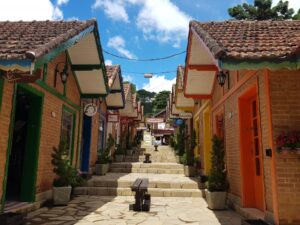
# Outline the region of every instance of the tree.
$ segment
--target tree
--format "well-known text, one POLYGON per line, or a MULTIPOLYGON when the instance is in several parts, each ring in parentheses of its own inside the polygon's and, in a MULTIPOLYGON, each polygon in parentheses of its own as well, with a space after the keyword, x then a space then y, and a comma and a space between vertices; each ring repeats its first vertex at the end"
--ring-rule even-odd
POLYGON ((300 12, 293 17, 294 11, 293 9, 288 7, 288 1, 284 1, 280 0, 276 6, 272 7, 272 0, 254 0, 254 5, 249 4, 245 3, 241 5, 240 4, 234 7, 228 9, 228 12, 230 16, 238 20, 259 20, 278 19, 276 20, 283 19, 299 19, 300 17, 300 12))
POLYGON ((152 102, 153 107, 153 111, 151 112, 156 113, 166 108, 168 99, 169 97, 170 91, 168 91, 164 90, 164 91, 159 92, 155 97, 154 101, 152 102))
POLYGON ((155 97, 156 93, 154 92, 150 92, 143 89, 137 91, 137 96, 141 102, 144 107, 144 114, 147 115, 152 113, 152 99, 155 97))

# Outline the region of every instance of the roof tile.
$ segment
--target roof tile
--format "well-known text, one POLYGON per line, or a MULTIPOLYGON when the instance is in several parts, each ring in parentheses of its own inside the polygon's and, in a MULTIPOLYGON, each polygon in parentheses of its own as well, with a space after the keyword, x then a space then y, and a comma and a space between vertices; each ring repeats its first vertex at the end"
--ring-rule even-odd
POLYGON ((300 47, 300 20, 287 20, 275 21, 271 20, 263 21, 237 21, 214 22, 203 23, 196 21, 191 21, 190 25, 204 42, 216 58, 254 59, 269 58, 269 59, 289 57, 299 53, 300 47))

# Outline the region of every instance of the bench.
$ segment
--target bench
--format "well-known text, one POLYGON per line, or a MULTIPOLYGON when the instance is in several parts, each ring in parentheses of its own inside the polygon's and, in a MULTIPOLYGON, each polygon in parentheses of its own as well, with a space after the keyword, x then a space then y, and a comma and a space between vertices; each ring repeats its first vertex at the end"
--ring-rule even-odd
POLYGON ((150 194, 146 193, 148 192, 148 186, 149 180, 146 178, 140 179, 142 178, 137 178, 131 187, 131 190, 135 192, 135 204, 133 204, 133 210, 136 211, 149 211, 150 209, 151 198, 150 194))
POLYGON ((144 153, 145 157, 145 161, 144 159, 143 163, 151 163, 150 156, 152 155, 149 153, 144 153))

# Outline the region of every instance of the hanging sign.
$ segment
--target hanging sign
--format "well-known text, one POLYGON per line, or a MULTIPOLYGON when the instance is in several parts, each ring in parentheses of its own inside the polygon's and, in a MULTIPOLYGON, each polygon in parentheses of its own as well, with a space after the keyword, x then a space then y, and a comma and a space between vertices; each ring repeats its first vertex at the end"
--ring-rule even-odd
POLYGON ((116 123, 119 122, 119 115, 117 114, 108 114, 107 116, 108 122, 116 123))
POLYGON ((181 119, 177 119, 175 123, 177 124, 175 125, 179 125, 178 126, 182 124, 183 124, 183 120, 181 119))
POLYGON ((148 123, 163 123, 164 122, 164 118, 147 118, 146 121, 148 123))
POLYGON ((180 113, 179 116, 181 119, 189 119, 193 117, 193 114, 191 113, 186 112, 184 113, 180 113))
POLYGON ((85 105, 84 108, 84 113, 85 115, 90 117, 94 116, 97 112, 97 106, 93 103, 89 103, 85 105))

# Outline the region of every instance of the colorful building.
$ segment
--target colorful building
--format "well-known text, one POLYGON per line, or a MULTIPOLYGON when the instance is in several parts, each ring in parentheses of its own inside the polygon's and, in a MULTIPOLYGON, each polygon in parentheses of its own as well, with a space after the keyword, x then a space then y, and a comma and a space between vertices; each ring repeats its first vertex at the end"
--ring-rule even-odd
POLYGON ((298 211, 300 204, 300 163, 299 156, 291 151, 287 156, 277 151, 276 138, 283 132, 299 130, 300 118, 299 110, 300 106, 299 97, 300 97, 299 42, 300 21, 233 21, 202 23, 193 20, 190 24, 184 79, 184 93, 186 97, 191 97, 198 100, 198 104, 194 113, 194 121, 199 120, 199 130, 200 154, 205 167, 205 146, 212 134, 224 137, 226 152, 226 166, 230 189, 228 195, 228 204, 241 212, 248 214, 253 212, 257 215, 277 224, 284 225, 291 224, 295 225, 300 223, 300 217, 298 211))
MULTIPOLYGON (((94 115, 100 105, 101 98, 107 95, 108 90, 104 63, 96 20, 83 21, 5 22, 0 22, 1 42, 0 57, 0 180, 1 210, 10 210, 4 206, 12 202, 11 207, 16 207, 22 202, 40 202, 52 197, 52 183, 55 177, 51 163, 53 148, 58 146, 61 140, 65 140, 68 144, 70 161, 78 168, 82 167, 85 162, 89 168, 91 157, 85 157, 81 154, 88 152, 81 149, 83 131, 89 133, 85 121, 85 115, 94 115), (88 98, 90 105, 85 105, 83 100, 88 98)), ((97 151, 96 142, 90 135, 89 155, 94 155, 93 151, 97 151)))

